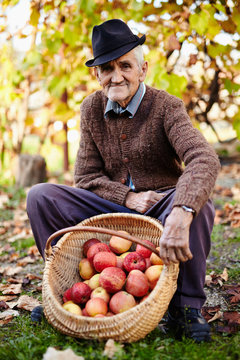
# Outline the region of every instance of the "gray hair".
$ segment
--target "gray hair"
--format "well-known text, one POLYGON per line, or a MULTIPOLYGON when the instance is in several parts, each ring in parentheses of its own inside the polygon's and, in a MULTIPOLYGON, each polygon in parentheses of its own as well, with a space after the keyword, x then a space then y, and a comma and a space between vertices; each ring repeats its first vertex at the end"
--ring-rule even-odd
POLYGON ((134 47, 135 56, 139 66, 141 68, 144 62, 144 56, 143 49, 141 45, 138 45, 135 49, 134 47))

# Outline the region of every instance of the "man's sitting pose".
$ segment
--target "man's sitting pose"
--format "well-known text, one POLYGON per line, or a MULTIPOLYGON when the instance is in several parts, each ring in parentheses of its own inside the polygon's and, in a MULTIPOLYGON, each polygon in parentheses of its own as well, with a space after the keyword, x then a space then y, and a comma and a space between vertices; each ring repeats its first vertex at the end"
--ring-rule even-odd
POLYGON ((160 255, 165 264, 181 262, 177 286, 177 290, 172 299, 168 309, 167 328, 177 329, 177 335, 184 335, 192 338, 196 341, 208 341, 210 337, 210 328, 202 316, 200 311, 206 299, 204 291, 206 260, 210 250, 210 239, 214 218, 214 207, 208 197, 213 189, 220 165, 216 154, 198 130, 193 127, 182 101, 164 91, 145 85, 144 82, 149 64, 144 60, 142 46, 146 36, 137 37, 123 21, 114 18, 93 28, 92 43, 94 58, 86 62, 87 67, 94 67, 94 72, 102 88, 85 98, 81 106, 81 138, 75 166, 75 187, 45 183, 36 185, 29 192, 27 200, 27 209, 34 236, 39 250, 43 257, 46 241, 52 233, 62 228, 75 225, 86 218, 103 213, 121 212, 147 215, 159 219, 165 227, 159 243, 160 255))

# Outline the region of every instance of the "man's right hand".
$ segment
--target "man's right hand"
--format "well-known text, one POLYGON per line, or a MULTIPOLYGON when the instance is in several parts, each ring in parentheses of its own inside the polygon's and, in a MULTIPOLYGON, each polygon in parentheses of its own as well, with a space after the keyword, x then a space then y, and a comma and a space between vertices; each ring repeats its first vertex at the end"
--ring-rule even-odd
POLYGON ((150 190, 150 191, 136 193, 134 192, 129 192, 126 198, 125 205, 127 208, 135 210, 140 213, 144 213, 148 210, 156 203, 163 198, 166 194, 164 193, 159 193, 150 190))

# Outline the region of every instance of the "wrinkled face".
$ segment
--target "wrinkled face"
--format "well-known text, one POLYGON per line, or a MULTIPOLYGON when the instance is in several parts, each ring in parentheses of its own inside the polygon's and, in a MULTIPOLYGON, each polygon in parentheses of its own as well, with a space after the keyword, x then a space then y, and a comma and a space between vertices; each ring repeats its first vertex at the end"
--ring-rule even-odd
POLYGON ((96 75, 100 84, 101 85, 106 96, 111 100, 119 103, 119 105, 125 108, 135 94, 138 89, 140 82, 144 81, 147 71, 147 62, 145 62, 140 66, 137 60, 134 49, 129 52, 125 54, 117 59, 110 62, 104 64, 94 69, 96 75))

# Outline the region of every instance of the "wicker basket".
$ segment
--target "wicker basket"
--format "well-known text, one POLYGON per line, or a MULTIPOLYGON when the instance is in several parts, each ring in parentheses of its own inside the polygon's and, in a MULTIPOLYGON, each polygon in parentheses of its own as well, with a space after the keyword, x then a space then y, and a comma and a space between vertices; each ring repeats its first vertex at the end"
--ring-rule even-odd
MULTIPOLYGON (((96 237, 103 242, 108 244, 110 239, 111 235, 116 235, 116 231, 121 230, 127 231, 131 236, 126 235, 121 236, 140 244, 143 239, 150 240, 153 244, 158 245, 159 239, 162 233, 162 226, 158 220, 146 216, 118 213, 111 214, 99 215, 83 221, 78 226, 64 229, 54 234, 48 239, 45 252, 46 256, 46 260, 43 279, 43 299, 44 313, 50 324, 61 332, 74 337, 89 339, 93 338, 106 340, 110 338, 122 342, 134 342, 144 337, 156 327, 166 311, 169 303, 176 289, 178 270, 178 264, 172 264, 164 267, 159 280, 157 284, 150 294, 144 301, 127 311, 110 317, 98 318, 92 318, 72 314, 62 308, 62 296, 65 290, 70 287, 76 282, 80 281, 80 276, 78 270, 79 263, 83 256, 82 251, 82 247, 85 241, 92 237, 96 237), (51 247, 51 242, 54 237, 66 233, 57 243, 54 247, 51 247)), ((155 248, 150 246, 151 249, 155 248)))

